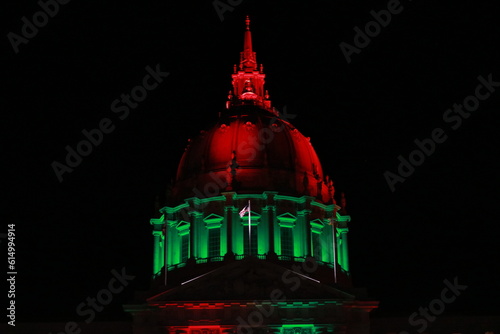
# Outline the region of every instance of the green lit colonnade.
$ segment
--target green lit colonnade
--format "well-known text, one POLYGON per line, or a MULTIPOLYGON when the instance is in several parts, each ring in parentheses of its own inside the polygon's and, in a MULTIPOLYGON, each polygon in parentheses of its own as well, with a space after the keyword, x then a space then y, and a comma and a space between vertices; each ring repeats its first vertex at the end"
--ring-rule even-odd
POLYGON ((279 260, 302 262, 309 256, 314 257, 319 264, 333 268, 337 257, 337 269, 348 276, 349 270, 347 235, 350 216, 341 214, 336 210, 334 204, 325 205, 308 196, 296 197, 279 195, 275 192, 264 192, 260 194, 238 194, 234 192, 227 192, 217 196, 202 199, 195 197, 187 199, 184 204, 173 207, 165 207, 161 209, 162 217, 150 220, 153 227, 154 243, 153 276, 161 275, 166 261, 168 270, 184 267, 189 260, 195 263, 201 263, 222 261, 226 258, 241 259, 247 256, 252 256, 262 259, 274 256, 279 260), (250 220, 247 213, 241 217, 238 212, 251 200, 250 220))

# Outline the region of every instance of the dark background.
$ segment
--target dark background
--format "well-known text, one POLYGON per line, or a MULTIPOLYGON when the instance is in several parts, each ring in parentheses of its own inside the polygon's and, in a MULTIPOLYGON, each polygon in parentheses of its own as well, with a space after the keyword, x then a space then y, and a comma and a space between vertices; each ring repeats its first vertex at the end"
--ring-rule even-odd
POLYGON ((2 61, 6 82, 2 96, 2 116, 6 195, 4 233, 8 223, 16 223, 18 321, 84 320, 76 314, 76 306, 107 286, 113 269, 126 268, 127 273, 137 276, 131 285, 98 315, 98 319, 124 319, 120 306, 132 298, 134 291, 148 288, 152 264, 152 239, 149 219, 154 216, 154 198, 165 193, 188 139, 214 122, 225 103, 233 64, 238 63, 243 44, 244 16, 251 15, 254 44, 258 62, 264 64, 273 105, 297 116, 292 122, 305 135, 310 137, 326 172, 333 177, 337 191, 345 191, 352 220, 349 237, 352 274, 355 285, 368 288, 369 295, 381 305, 374 315, 398 314, 406 317, 440 296, 445 279, 469 286, 453 303, 446 306, 446 314, 498 314, 499 267, 497 141, 500 88, 454 131, 442 119, 444 111, 474 93, 480 75, 500 82, 500 11, 493 1, 466 2, 402 1, 403 12, 393 16, 391 21, 348 65, 339 47, 340 42, 353 43, 355 25, 362 29, 372 18, 369 11, 387 9, 387 1, 243 1, 220 20, 211 1, 118 1, 92 2, 75 0, 60 6, 58 14, 15 54, 6 36, 10 31, 20 34, 23 16, 30 17, 41 8, 34 0, 4 4, 6 17, 2 22, 2 61), (413 140, 429 138, 433 128, 443 128, 449 138, 392 193, 384 178, 384 171, 397 172, 399 154, 407 157, 416 147, 413 140), (110 118, 116 127, 60 184, 51 166, 52 161, 64 162, 67 144, 74 148, 84 138, 81 131, 96 128, 102 118, 110 118), (146 66, 157 66, 171 75, 122 121, 110 109, 111 102, 142 82, 146 66))

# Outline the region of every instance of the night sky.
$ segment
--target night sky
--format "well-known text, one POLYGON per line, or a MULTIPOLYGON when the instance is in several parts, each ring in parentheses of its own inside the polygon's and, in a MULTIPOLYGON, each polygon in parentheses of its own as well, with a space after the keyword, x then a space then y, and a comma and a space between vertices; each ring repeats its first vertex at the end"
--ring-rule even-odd
MULTIPOLYGON (((362 30, 374 19, 371 13, 387 9, 389 1, 233 1, 234 7, 220 18, 211 1, 120 1, 92 2, 75 0, 60 6, 59 11, 15 52, 8 38, 9 31, 21 36, 24 15, 30 22, 41 6, 34 1, 17 2, 4 9, 2 55, 5 83, 2 98, 4 181, 7 198, 4 202, 2 234, 8 223, 16 223, 18 321, 82 321, 75 307, 107 286, 113 269, 137 276, 96 319, 125 319, 120 306, 132 298, 134 291, 147 289, 152 266, 152 239, 149 219, 155 216, 154 198, 164 194, 189 138, 210 127, 224 108, 233 68, 242 50, 245 14, 250 16, 257 61, 264 64, 266 81, 274 106, 297 116, 291 121, 313 143, 326 173, 332 176, 337 190, 346 193, 348 213, 352 216, 349 238, 350 260, 354 285, 367 288, 370 298, 380 301, 380 308, 373 315, 398 314, 405 317, 441 295, 445 279, 469 286, 453 303, 446 306, 445 314, 499 314, 500 252, 498 202, 498 127, 500 99, 500 11, 493 1, 446 2, 402 0, 392 19, 347 61, 339 45, 342 41, 355 47, 355 26, 362 30), (83 138, 82 130, 93 130, 107 117, 114 127, 60 183, 51 165, 55 161, 64 163, 67 145, 74 149, 83 138), (429 140, 435 128, 441 128, 446 138, 392 192, 383 173, 398 173, 399 155, 406 159, 418 148, 414 140, 429 140), (171 73, 126 116, 112 111, 111 103, 142 83, 147 67, 156 68, 171 73), (487 81, 489 74, 496 88, 465 118, 443 119, 449 109, 473 98, 481 76, 487 81)), ((490 92, 483 86, 481 95, 490 92)))

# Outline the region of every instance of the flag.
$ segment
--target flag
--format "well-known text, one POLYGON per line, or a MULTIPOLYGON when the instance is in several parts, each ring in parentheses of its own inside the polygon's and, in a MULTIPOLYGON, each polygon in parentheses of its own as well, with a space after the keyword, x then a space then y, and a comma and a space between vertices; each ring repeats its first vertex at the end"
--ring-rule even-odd
POLYGON ((239 216, 242 217, 246 214, 245 213, 249 212, 250 211, 249 209, 249 205, 247 205, 239 212, 239 216))

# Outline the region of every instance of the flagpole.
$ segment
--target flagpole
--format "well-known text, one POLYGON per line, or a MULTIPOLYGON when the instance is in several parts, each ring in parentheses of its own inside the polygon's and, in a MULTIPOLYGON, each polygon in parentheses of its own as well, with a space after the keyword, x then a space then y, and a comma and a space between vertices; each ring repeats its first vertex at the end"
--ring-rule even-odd
POLYGON ((167 232, 168 226, 169 225, 165 224, 164 243, 164 268, 165 274, 164 285, 167 286, 167 275, 168 267, 167 269, 168 263, 168 259, 167 240, 167 232))
POLYGON ((251 255, 252 246, 251 243, 251 212, 250 199, 248 202, 248 215, 249 233, 249 255, 251 255))
POLYGON ((337 254, 336 247, 336 223, 335 218, 332 217, 332 230, 333 250, 333 256, 334 276, 334 283, 337 283, 337 259, 336 252, 337 254))

